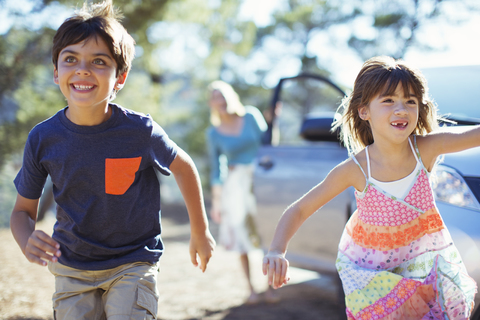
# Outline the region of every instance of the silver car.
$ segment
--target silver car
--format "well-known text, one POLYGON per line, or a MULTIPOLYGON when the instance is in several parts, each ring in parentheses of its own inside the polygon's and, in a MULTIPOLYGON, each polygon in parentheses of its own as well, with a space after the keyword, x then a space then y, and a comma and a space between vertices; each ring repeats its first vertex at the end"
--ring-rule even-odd
MULTIPOLYGON (((281 79, 274 92, 271 111, 267 114, 270 124, 264 143, 257 156, 254 184, 258 205, 257 223, 264 245, 268 246, 272 240, 276 224, 285 208, 325 178, 329 171, 348 157, 347 150, 337 141, 337 134, 329 132, 337 109, 345 92, 323 76, 303 74, 296 77, 281 79)), ((445 155, 442 165, 438 167, 434 190, 438 208, 459 250, 470 275, 480 284, 480 147, 457 153, 445 155)), ((324 273, 336 274, 335 265, 339 241, 347 220, 356 208, 353 187, 340 194, 308 219, 289 243, 287 257, 292 265, 324 273)), ((459 125, 480 124, 480 100, 471 96, 480 92, 480 66, 427 69, 422 70, 429 82, 430 92, 439 106, 440 114, 446 114, 459 125)), ((472 319, 480 320, 480 295, 476 296, 476 307, 472 319)), ((343 303, 342 291, 338 280, 339 303, 343 303)))

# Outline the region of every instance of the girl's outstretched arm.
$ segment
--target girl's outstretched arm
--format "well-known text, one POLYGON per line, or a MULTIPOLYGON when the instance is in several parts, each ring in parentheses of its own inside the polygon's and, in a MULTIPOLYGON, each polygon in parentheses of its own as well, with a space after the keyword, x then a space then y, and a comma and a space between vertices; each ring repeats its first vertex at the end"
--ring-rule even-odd
POLYGON ((428 170, 431 170, 438 156, 445 154, 457 152, 471 148, 480 146, 480 126, 473 126, 469 127, 461 126, 453 126, 442 128, 438 131, 434 132, 423 137, 418 137, 418 146, 423 159, 428 170))
POLYGON ((332 170, 323 181, 313 188, 307 193, 288 207, 281 217, 276 228, 274 236, 268 252, 263 260, 263 271, 264 275, 268 275, 268 282, 274 289, 278 288, 287 283, 289 279, 288 272, 288 262, 285 257, 289 241, 308 217, 347 188, 353 185, 357 186, 365 183, 365 178, 355 163, 350 159, 339 165, 332 170))

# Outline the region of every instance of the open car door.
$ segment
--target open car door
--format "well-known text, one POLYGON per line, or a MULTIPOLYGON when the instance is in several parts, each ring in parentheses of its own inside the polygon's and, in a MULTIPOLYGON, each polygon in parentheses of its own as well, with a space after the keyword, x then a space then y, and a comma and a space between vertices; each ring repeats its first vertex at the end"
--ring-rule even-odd
MULTIPOLYGON (((258 154, 254 180, 254 191, 257 199, 258 211, 256 218, 258 230, 264 246, 267 249, 272 240, 277 222, 286 207, 299 198, 324 179, 333 168, 348 157, 346 149, 339 142, 337 133, 330 132, 335 113, 346 93, 326 78, 318 75, 303 74, 295 77, 281 79, 275 90, 270 109, 265 115, 269 126, 264 143, 258 154)), ((292 265, 313 270, 335 272, 335 263, 338 245, 345 223, 351 214, 353 198, 353 190, 348 189, 336 197, 312 216, 299 230, 290 242, 287 256, 292 265)))

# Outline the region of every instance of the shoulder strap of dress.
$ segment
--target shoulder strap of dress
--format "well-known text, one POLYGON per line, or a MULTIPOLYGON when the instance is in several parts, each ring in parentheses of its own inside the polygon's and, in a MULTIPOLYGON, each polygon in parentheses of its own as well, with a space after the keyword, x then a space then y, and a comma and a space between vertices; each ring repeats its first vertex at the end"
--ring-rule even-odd
POLYGON ((363 169, 354 155, 351 155, 352 160, 356 163, 364 175, 366 180, 368 180, 366 175, 363 169))
POLYGON ((413 138, 415 142, 415 148, 413 145, 411 141, 410 137, 408 138, 409 144, 416 160, 418 164, 419 160, 419 159, 417 155, 416 138, 415 134, 413 137, 413 138))
MULTIPOLYGON (((418 163, 419 162, 423 167, 423 162, 421 158, 421 157, 416 140, 416 135, 413 135, 414 145, 415 150, 414 151, 412 146, 412 149, 413 153, 414 152, 415 157, 418 163)), ((411 142, 410 143, 411 147, 412 145, 411 142)), ((410 141, 410 139, 408 140, 410 141)))
POLYGON ((365 148, 367 164, 368 176, 366 176, 367 180, 369 180, 371 176, 371 171, 369 158, 368 147, 367 145, 365 148))

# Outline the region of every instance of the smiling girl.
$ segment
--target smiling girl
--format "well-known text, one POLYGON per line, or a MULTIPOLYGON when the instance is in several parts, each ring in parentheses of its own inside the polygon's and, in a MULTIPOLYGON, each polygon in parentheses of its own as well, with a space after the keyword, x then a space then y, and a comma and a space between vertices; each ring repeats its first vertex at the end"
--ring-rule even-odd
POLYGON ((422 74, 405 63, 388 57, 375 57, 365 62, 355 82, 353 91, 342 103, 343 115, 336 125, 342 129, 342 139, 349 151, 351 157, 334 168, 325 179, 297 201, 287 208, 279 222, 269 251, 263 260, 263 270, 272 286, 277 288, 288 282, 288 262, 285 258, 288 243, 303 222, 317 210, 344 190, 353 185, 356 191, 357 209, 348 221, 340 242, 336 266, 340 276, 345 294, 346 310, 348 319, 468 319, 473 308, 476 285, 475 281, 468 276, 463 262, 437 209, 430 184, 429 177, 440 155, 480 146, 480 127, 476 126, 461 133, 435 132, 438 127, 438 119, 435 106, 429 98, 425 79, 422 74))

